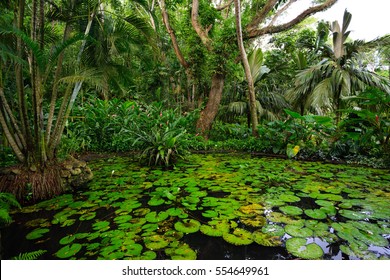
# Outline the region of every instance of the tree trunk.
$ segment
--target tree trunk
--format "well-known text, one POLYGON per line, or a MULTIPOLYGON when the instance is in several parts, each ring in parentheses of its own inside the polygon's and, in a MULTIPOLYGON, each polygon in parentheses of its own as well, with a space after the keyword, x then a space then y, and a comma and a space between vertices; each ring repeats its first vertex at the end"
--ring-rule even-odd
POLYGON ((246 53, 243 41, 241 23, 240 0, 234 0, 235 7, 236 13, 236 28, 238 45, 240 50, 241 59, 243 64, 246 77, 248 83, 250 116, 251 119, 252 133, 253 136, 258 137, 258 127, 257 129, 258 123, 257 110, 255 94, 254 83, 250 67, 246 53))
POLYGON ((215 118, 218 112, 219 105, 221 101, 225 78, 225 75, 220 73, 215 73, 212 79, 212 83, 206 107, 202 110, 200 114, 200 118, 198 119, 196 127, 198 132, 205 138, 208 139, 208 134, 212 127, 215 118))

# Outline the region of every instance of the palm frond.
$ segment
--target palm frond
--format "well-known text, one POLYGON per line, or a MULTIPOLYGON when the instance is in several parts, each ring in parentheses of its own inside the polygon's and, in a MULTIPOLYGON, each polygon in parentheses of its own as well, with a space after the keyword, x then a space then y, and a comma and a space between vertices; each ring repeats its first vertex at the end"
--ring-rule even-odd
POLYGON ((242 115, 247 112, 248 108, 248 104, 247 102, 239 101, 235 101, 237 102, 233 102, 229 103, 228 107, 228 111, 239 115, 242 115))
POLYGON ((150 25, 146 19, 135 14, 131 14, 124 18, 124 19, 128 24, 134 28, 133 30, 135 30, 132 32, 141 32, 147 38, 151 36, 153 36, 153 30, 150 25))
POLYGON ((56 45, 50 55, 48 60, 52 62, 56 61, 59 55, 68 48, 73 45, 77 42, 82 40, 85 39, 84 35, 82 34, 77 34, 71 38, 56 45))
POLYGON ((314 89, 312 93, 308 99, 306 105, 307 107, 311 106, 316 107, 326 107, 331 108, 332 106, 331 100, 333 100, 334 93, 334 89, 332 81, 333 81, 332 77, 328 77, 320 82, 314 89))
POLYGON ((7 45, 0 43, 0 58, 5 62, 9 60, 16 64, 27 66, 27 62, 21 58, 7 45))
POLYGON ((21 38, 28 49, 32 52, 36 59, 38 65, 41 70, 45 69, 46 61, 47 61, 46 56, 43 50, 41 50, 39 44, 30 38, 27 34, 20 30, 14 27, 13 27, 9 29, 4 29, 0 27, 0 35, 13 35, 21 38))
POLYGON ((101 71, 98 70, 93 68, 88 68, 90 69, 86 69, 80 70, 76 73, 75 74, 64 77, 59 80, 59 83, 75 84, 79 82, 87 82, 92 84, 96 86, 102 86, 102 78, 101 80, 102 75, 101 71))

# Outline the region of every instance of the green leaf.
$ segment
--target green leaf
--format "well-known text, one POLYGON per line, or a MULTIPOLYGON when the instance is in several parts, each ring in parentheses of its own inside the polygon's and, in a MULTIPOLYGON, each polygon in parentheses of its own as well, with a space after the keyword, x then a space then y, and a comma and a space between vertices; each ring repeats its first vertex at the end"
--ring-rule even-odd
POLYGON ((298 113, 287 109, 282 109, 284 110, 286 114, 290 115, 291 117, 295 119, 299 119, 303 120, 305 118, 303 117, 298 113))
POLYGON ((69 235, 64 237, 58 242, 62 245, 65 245, 71 243, 76 239, 75 235, 69 235))
POLYGON ((285 232, 283 227, 280 226, 275 224, 268 224, 262 228, 262 232, 271 236, 283 236, 285 232))
POLYGON ((254 242, 262 246, 273 247, 281 246, 282 244, 282 243, 279 236, 273 235, 268 234, 263 232, 257 231, 256 231, 252 233, 252 238, 254 242))
POLYGON ((169 241, 164 236, 155 234, 157 235, 155 235, 149 236, 144 238, 145 247, 151 250, 159 250, 164 248, 168 246, 169 245, 169 241))
POLYGON ((194 233, 200 230, 200 222, 196 221, 198 220, 190 219, 184 219, 184 220, 176 222, 174 225, 174 227, 177 231, 185 233, 194 233))
POLYGON ((234 233, 225 233, 223 234, 223 238, 225 241, 234 245, 248 245, 252 243, 253 241, 251 232, 248 231, 243 229, 237 228, 232 232, 234 233))
POLYGON ((291 236, 296 237, 309 237, 313 235, 313 230, 312 230, 309 228, 300 226, 292 225, 286 225, 284 231, 291 236))
POLYGON ((37 239, 41 238, 44 234, 50 231, 48 228, 40 228, 36 229, 26 235, 26 239, 31 240, 37 239))
POLYGON ((81 250, 82 246, 81 244, 75 243, 71 245, 66 245, 66 246, 61 248, 60 250, 56 252, 56 256, 59 258, 67 258, 71 257, 75 255, 81 250))
POLYGON ((300 215, 304 212, 303 211, 301 208, 294 206, 281 206, 283 207, 279 207, 279 210, 283 212, 284 214, 288 215, 297 216, 295 215, 300 215))
POLYGON ((314 219, 325 219, 327 218, 327 214, 323 211, 319 209, 306 209, 304 212, 306 215, 314 219))
POLYGON ((321 247, 315 243, 306 244, 307 242, 305 238, 294 237, 289 239, 286 242, 286 247, 288 251, 289 252, 293 255, 300 258, 307 259, 320 259, 323 255, 324 253, 321 247))

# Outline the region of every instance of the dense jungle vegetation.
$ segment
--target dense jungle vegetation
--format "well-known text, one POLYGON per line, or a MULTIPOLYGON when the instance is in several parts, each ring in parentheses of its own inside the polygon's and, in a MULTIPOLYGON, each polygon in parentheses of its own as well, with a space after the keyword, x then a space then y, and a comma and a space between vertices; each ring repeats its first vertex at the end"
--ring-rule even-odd
POLYGON ((216 1, 198 0, 87 0, 7 0, 0 3, 0 185, 1 226, 11 223, 9 212, 13 207, 53 198, 92 179, 94 171, 81 160, 89 154, 117 154, 140 158, 140 165, 158 166, 167 171, 191 153, 224 152, 239 152, 290 159, 343 163, 381 168, 390 168, 390 35, 367 41, 350 39, 350 20, 358 20, 346 10, 343 17, 332 22, 316 21, 312 16, 333 6, 338 0, 317 0, 290 21, 282 23, 283 14, 297 1, 287 0, 216 1))

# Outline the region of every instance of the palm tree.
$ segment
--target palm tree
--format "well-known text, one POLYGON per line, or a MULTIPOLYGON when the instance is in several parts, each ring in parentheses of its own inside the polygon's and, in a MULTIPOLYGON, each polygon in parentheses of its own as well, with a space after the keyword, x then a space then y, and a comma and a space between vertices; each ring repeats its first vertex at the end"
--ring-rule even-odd
POLYGON ((14 25, 2 30, 0 35, 11 35, 16 48, 4 52, 10 54, 2 61, 6 66, 0 74, 0 122, 5 136, 22 166, 15 176, 1 176, 0 181, 0 190, 14 193, 18 199, 24 199, 27 192, 32 192, 33 199, 44 199, 58 194, 64 191, 65 187, 61 175, 61 167, 57 160, 57 151, 66 122, 84 79, 93 77, 92 72, 86 73, 82 69, 76 70, 80 65, 80 57, 84 50, 87 37, 98 6, 98 1, 92 0, 86 2, 76 1, 63 1, 60 9, 55 3, 48 4, 41 0, 32 0, 31 14, 25 13, 25 1, 17 1, 14 25), (81 40, 81 45, 78 49, 77 59, 73 63, 73 71, 72 79, 75 83, 66 83, 66 77, 63 68, 66 50, 81 40), (77 15, 83 17, 86 24, 83 35, 76 32, 71 38, 71 30, 76 28, 76 21, 72 20, 77 15), (52 40, 60 36, 49 36, 56 33, 48 34, 49 27, 54 26, 54 22, 64 27, 61 29, 62 41, 52 40), (25 30, 28 17, 31 17, 30 35, 25 30), (16 84, 16 99, 9 87, 14 83, 16 84), (56 110, 56 104, 61 100, 61 107, 56 110), (65 16, 56 19, 56 14, 65 16))
POLYGON ((366 44, 370 44, 370 42, 358 41, 346 42, 350 32, 347 30, 353 16, 346 10, 344 14, 342 28, 337 21, 333 22, 330 28, 333 36, 333 43, 331 47, 327 47, 323 53, 325 56, 322 61, 312 66, 301 71, 297 74, 294 87, 286 94, 286 98, 291 102, 296 109, 300 109, 302 114, 306 111, 313 109, 320 113, 325 109, 335 112, 336 116, 336 123, 340 121, 343 102, 344 97, 355 95, 367 86, 372 86, 380 89, 386 92, 390 92, 390 88, 389 83, 379 76, 374 73, 360 67, 357 61, 357 56, 361 48, 366 44))
MULTIPOLYGON (((102 16, 102 1, 98 0, 79 1, 75 0, 63 0, 58 2, 38 0, 32 0, 31 14, 25 13, 25 1, 16 1, 14 27, 10 22, 8 27, 0 30, 0 47, 2 51, 0 57, 0 123, 5 136, 21 165, 14 175, 0 177, 0 191, 10 192, 15 194, 18 199, 24 199, 27 192, 31 191, 33 200, 45 199, 59 194, 66 189, 61 176, 63 169, 57 158, 57 152, 66 123, 78 95, 84 82, 100 86, 102 89, 105 85, 101 69, 91 68, 85 61, 85 49, 90 46, 86 39, 92 40, 93 23, 102 16), (61 40, 51 40, 57 36, 48 36, 47 29, 53 26, 61 26, 55 33, 60 34, 61 40), (8 45, 1 44, 6 36, 10 37, 13 41, 8 45), (31 24, 31 28, 26 28, 27 21, 31 24), (30 35, 24 30, 31 30, 30 35)), ((140 30, 146 23, 138 21, 136 29, 140 30)), ((83 179, 90 179, 90 172, 86 173, 83 179)), ((112 43, 115 47, 119 48, 118 44, 112 43)))

